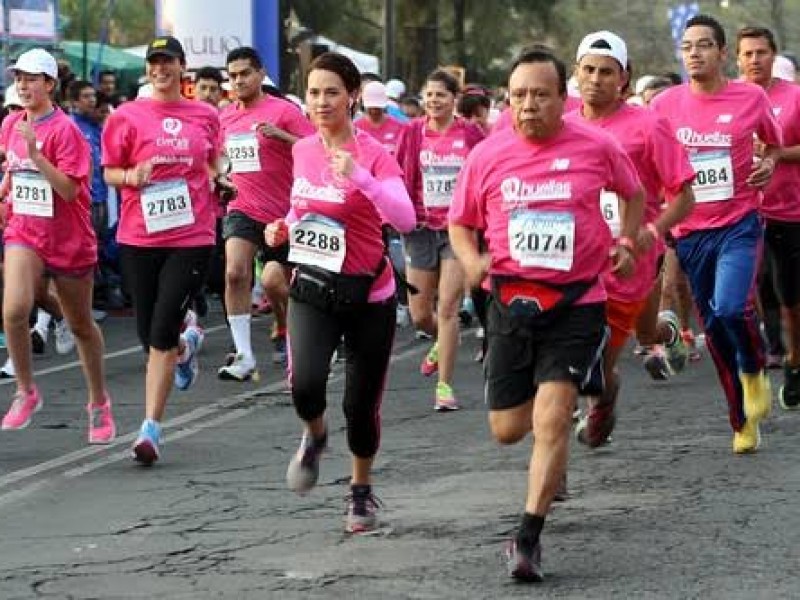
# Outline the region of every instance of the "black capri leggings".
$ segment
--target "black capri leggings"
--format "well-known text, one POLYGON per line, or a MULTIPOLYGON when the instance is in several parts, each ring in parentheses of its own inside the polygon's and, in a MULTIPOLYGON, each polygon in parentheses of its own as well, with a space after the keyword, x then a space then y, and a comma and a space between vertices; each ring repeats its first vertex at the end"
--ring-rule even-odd
POLYGON ((146 351, 151 347, 164 351, 178 347, 180 332, 184 316, 192 300, 202 287, 205 279, 213 246, 178 248, 157 247, 153 248, 123 245, 121 249, 122 268, 126 286, 132 296, 137 325, 137 334, 146 351))
POLYGON ((290 298, 288 310, 287 325, 290 353, 290 381, 295 409, 301 420, 310 421, 321 416, 326 409, 326 388, 332 355, 343 335, 345 352, 345 385, 343 411, 346 419, 348 443, 351 453, 360 458, 370 458, 376 454, 380 443, 380 407, 395 333, 396 303, 394 298, 332 313, 326 313, 303 302, 290 298))

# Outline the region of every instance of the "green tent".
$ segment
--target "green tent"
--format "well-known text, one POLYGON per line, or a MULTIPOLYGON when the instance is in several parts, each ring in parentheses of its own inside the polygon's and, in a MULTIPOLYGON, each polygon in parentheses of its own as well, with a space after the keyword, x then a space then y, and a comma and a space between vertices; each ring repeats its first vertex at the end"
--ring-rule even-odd
MULTIPOLYGON (((98 71, 111 70, 117 73, 117 88, 122 91, 135 94, 139 77, 145 74, 145 64, 143 59, 122 49, 107 45, 102 45, 96 42, 88 42, 87 47, 87 77, 91 80, 96 64, 98 71)), ((56 51, 58 55, 68 61, 71 69, 80 79, 83 75, 83 43, 79 41, 62 41, 57 45, 61 52, 56 51)))

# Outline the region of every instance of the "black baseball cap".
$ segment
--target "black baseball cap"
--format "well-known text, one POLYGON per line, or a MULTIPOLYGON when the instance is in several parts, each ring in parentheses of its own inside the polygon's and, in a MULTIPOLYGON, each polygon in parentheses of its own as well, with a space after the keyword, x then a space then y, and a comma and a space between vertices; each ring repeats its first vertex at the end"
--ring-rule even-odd
POLYGON ((185 62, 185 53, 182 44, 175 37, 169 36, 161 36, 156 38, 148 45, 145 58, 148 62, 153 56, 162 55, 179 59, 185 62))

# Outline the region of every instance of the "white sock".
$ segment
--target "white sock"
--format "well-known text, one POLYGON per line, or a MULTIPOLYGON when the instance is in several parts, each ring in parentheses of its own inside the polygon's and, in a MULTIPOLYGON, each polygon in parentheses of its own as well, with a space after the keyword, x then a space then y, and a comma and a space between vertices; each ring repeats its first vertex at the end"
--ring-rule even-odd
POLYGON ((35 327, 42 335, 43 338, 46 338, 50 323, 52 319, 51 315, 42 309, 38 309, 35 327))
POLYGON ((251 330, 250 326, 251 318, 251 314, 242 314, 240 315, 229 315, 228 320, 237 354, 242 355, 246 362, 255 362, 251 345, 251 330))

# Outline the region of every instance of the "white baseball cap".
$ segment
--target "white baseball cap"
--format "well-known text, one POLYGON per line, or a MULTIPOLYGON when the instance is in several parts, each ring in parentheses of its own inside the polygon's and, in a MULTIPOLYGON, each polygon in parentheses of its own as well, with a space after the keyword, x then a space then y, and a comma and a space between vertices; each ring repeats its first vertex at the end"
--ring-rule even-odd
POLYGON ((774 60, 772 72, 773 77, 787 81, 793 82, 795 81, 796 71, 794 64, 789 58, 781 55, 777 55, 774 60))
POLYGON ((16 72, 21 72, 29 74, 43 74, 48 76, 53 79, 58 79, 58 66, 56 60, 51 54, 44 50, 39 48, 35 48, 21 54, 15 63, 8 68, 9 71, 16 72))
POLYGON ((396 79, 390 79, 386 84, 386 92, 388 97, 392 99, 397 100, 401 98, 406 92, 406 87, 402 80, 396 79))
POLYGON ((15 83, 13 83, 5 89, 4 96, 4 107, 7 108, 10 106, 14 106, 21 107, 23 106, 15 83))
POLYGON ((378 81, 370 81, 363 88, 361 97, 364 108, 377 108, 384 109, 388 104, 388 96, 384 84, 378 81))
POLYGON ((616 59, 623 69, 627 69, 628 63, 628 56, 627 47, 624 41, 617 35, 609 31, 604 30, 591 33, 584 37, 579 46, 577 52, 576 61, 580 61, 583 56, 590 55, 608 56, 616 59))

